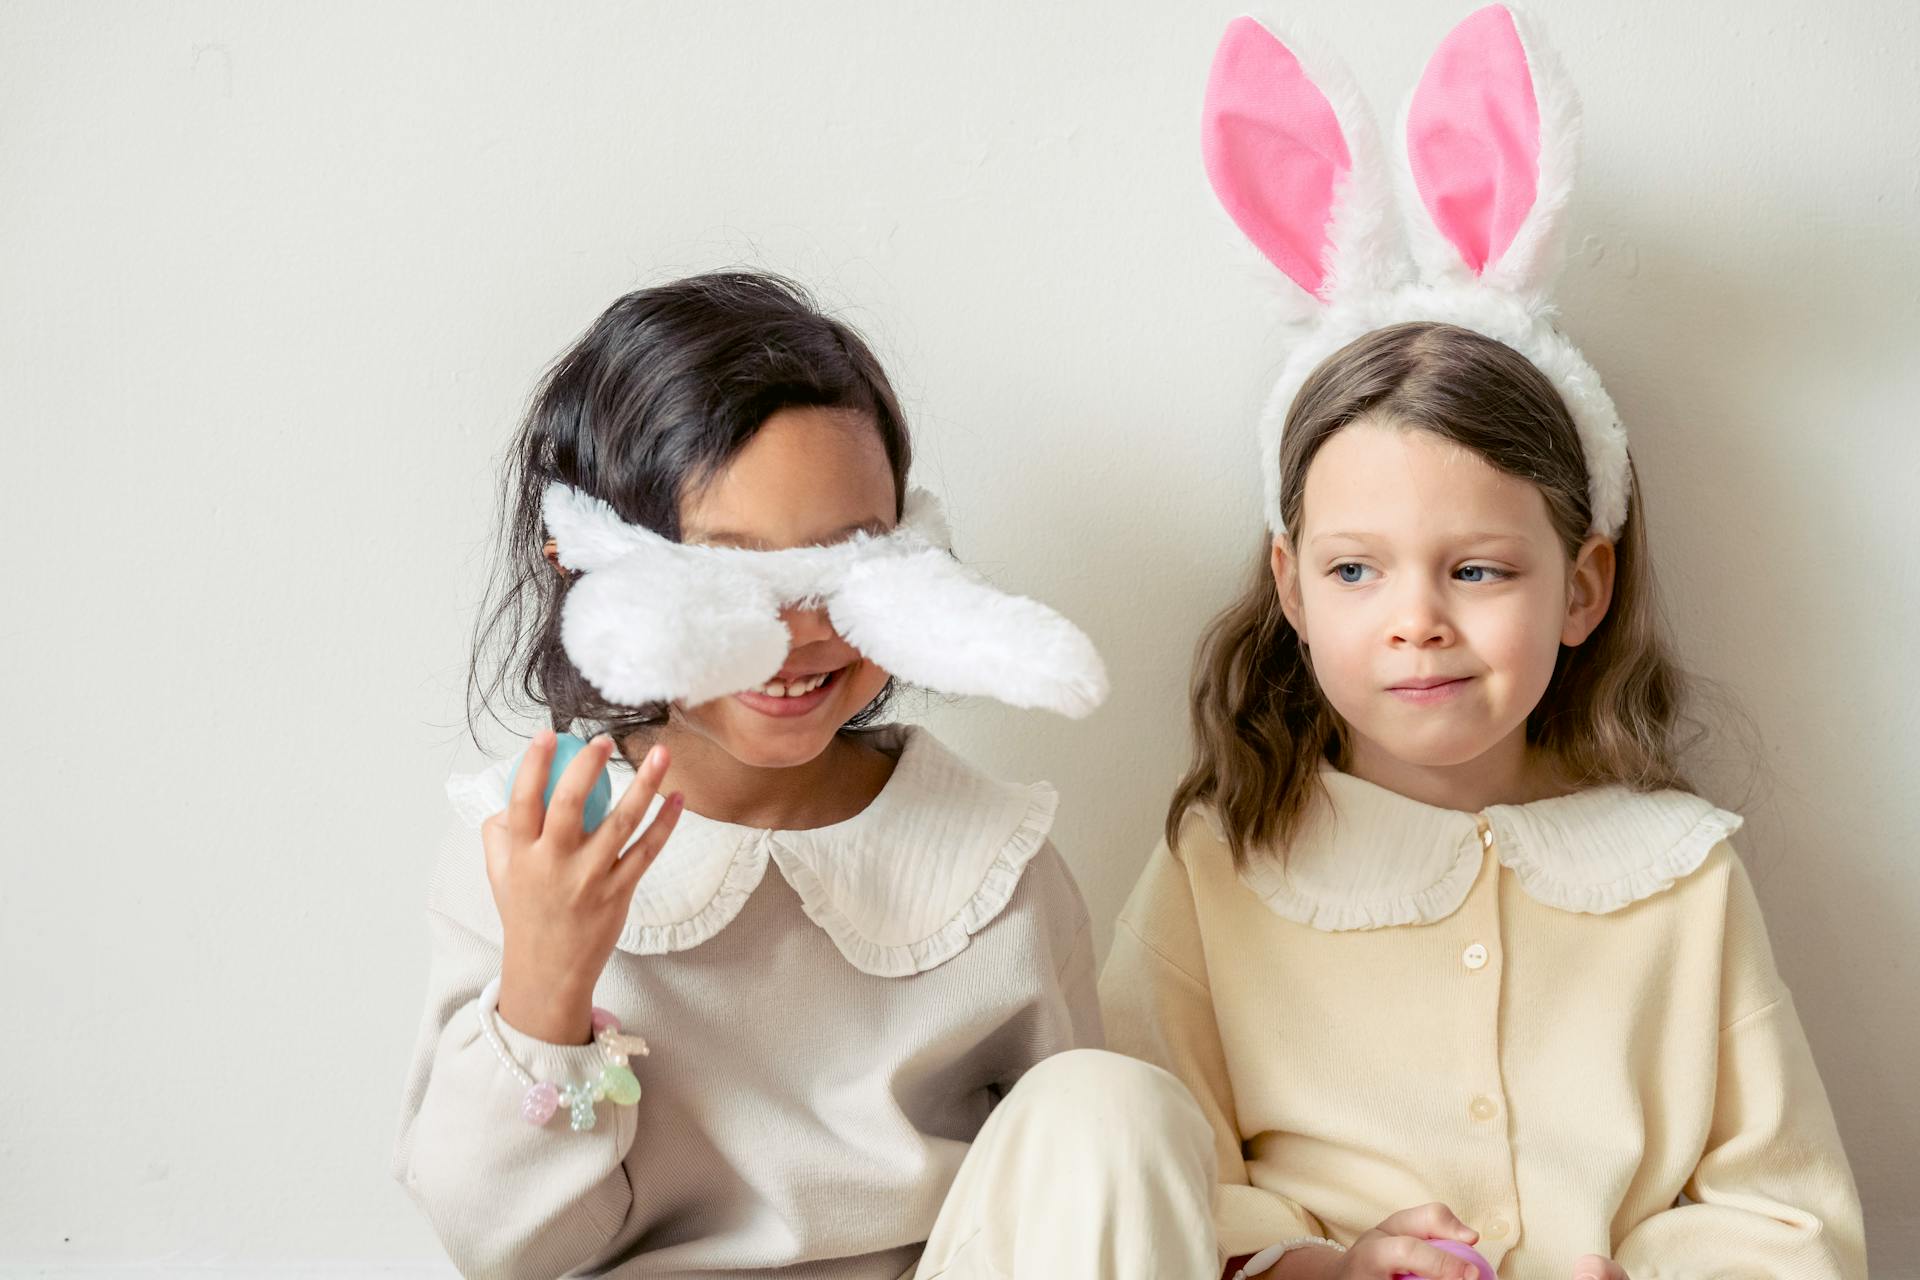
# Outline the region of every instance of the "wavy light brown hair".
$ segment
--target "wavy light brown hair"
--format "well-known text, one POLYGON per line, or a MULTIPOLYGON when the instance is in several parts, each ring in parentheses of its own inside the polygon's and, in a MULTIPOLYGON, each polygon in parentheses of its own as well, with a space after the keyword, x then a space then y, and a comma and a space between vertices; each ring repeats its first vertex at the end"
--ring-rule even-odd
MULTIPOLYGON (((1307 380, 1288 412, 1281 443, 1281 509, 1288 530, 1301 528, 1306 472, 1321 446, 1336 432, 1363 418, 1430 432, 1539 487, 1570 563, 1592 527, 1586 468, 1577 429, 1556 389, 1530 361, 1505 345, 1464 328, 1420 321, 1370 332, 1327 358, 1307 380)), ((1190 690, 1194 756, 1168 807, 1165 832, 1173 846, 1187 813, 1203 805, 1214 812, 1238 866, 1260 848, 1284 851, 1314 793, 1321 763, 1347 767, 1347 730, 1315 681, 1306 649, 1284 616, 1270 566, 1270 542, 1263 538, 1247 587, 1202 633, 1190 690)), ((1615 544, 1616 574, 1611 607, 1595 631, 1578 647, 1562 647, 1548 690, 1527 721, 1528 742, 1552 753, 1569 782, 1579 788, 1618 782, 1642 791, 1686 785, 1679 767, 1688 683, 1670 656, 1659 614, 1637 482, 1632 482, 1626 524, 1615 544)))

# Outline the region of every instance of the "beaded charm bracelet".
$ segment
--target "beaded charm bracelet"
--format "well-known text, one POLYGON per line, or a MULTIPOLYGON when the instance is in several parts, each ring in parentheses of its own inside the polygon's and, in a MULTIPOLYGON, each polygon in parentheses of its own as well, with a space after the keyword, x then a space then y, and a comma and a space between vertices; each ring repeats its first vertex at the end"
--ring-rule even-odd
POLYGON ((568 1106, 571 1127, 575 1132, 592 1130, 597 1122, 594 1104, 604 1098, 622 1106, 638 1103, 642 1088, 628 1065, 630 1054, 646 1055, 649 1051, 643 1038, 623 1033, 619 1022, 611 1012, 596 1006, 592 1011, 593 1038, 607 1064, 598 1075, 589 1079, 559 1084, 535 1080, 514 1058, 499 1035, 494 1020, 501 980, 496 976, 480 993, 477 1010, 483 1036, 502 1063, 526 1088, 519 1111, 523 1120, 536 1127, 545 1125, 563 1102, 568 1106))

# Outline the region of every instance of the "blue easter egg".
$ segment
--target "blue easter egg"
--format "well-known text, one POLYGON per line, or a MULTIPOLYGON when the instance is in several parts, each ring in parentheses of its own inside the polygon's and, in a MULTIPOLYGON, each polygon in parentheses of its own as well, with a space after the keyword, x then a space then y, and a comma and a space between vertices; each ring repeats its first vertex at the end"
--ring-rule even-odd
MULTIPOLYGON (((550 804, 557 783, 575 756, 587 746, 587 740, 570 733, 557 734, 553 758, 542 800, 543 806, 550 804)), ((582 823, 585 833, 592 833, 608 815, 611 803, 611 784, 607 769, 601 767, 583 806, 582 823)), ((524 754, 510 773, 507 782, 507 792, 511 794, 520 765, 526 759, 524 754)))

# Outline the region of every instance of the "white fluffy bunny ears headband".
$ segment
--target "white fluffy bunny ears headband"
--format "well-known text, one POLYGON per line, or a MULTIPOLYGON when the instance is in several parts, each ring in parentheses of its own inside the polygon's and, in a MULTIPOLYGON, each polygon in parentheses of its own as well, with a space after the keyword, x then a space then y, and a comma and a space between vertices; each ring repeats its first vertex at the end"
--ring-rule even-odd
POLYGON ((759 687, 780 672, 792 640, 779 614, 785 604, 824 604, 838 634, 889 673, 914 684, 952 694, 989 696, 1013 706, 1047 708, 1075 718, 1089 714, 1107 695, 1107 674, 1090 640, 1067 620, 1036 601, 1000 592, 955 561, 937 498, 923 489, 909 490, 899 526, 885 535, 860 534, 837 544, 770 551, 682 544, 622 520, 608 503, 556 482, 543 495, 543 516, 560 564, 579 573, 562 607, 561 641, 571 663, 601 693, 622 706, 681 700, 695 703, 759 687))
POLYGON ((1346 69, 1329 57, 1302 58, 1250 17, 1233 21, 1217 49, 1205 95, 1202 146, 1208 176, 1223 206, 1252 243, 1303 292, 1308 327, 1291 350, 1262 415, 1261 430, 1267 520, 1273 533, 1283 533, 1278 446, 1288 413, 1307 376, 1327 357, 1364 333, 1411 320, 1458 325, 1505 344, 1529 359, 1559 392, 1577 428, 1586 462, 1593 532, 1616 538, 1625 523, 1630 484, 1626 432, 1594 368, 1555 327, 1548 292, 1562 259, 1559 235, 1576 165, 1581 109, 1559 63, 1523 15, 1497 3, 1472 13, 1442 40, 1401 115, 1401 158, 1390 173, 1378 132, 1346 69))

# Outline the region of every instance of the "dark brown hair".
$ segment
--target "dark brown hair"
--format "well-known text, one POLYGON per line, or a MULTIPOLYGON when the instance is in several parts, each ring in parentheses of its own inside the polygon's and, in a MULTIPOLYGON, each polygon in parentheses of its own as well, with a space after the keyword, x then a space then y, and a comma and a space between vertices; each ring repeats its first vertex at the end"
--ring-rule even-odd
MULTIPOLYGON (((779 409, 798 406, 847 409, 871 420, 882 439, 895 483, 897 518, 912 454, 907 427, 895 393, 870 348, 851 327, 824 314, 800 286, 768 273, 737 271, 697 276, 627 294, 615 301, 545 374, 510 449, 502 473, 496 576, 475 627, 468 677, 468 726, 477 743, 479 716, 539 710, 557 731, 582 723, 621 735, 666 720, 665 706, 628 707, 606 701, 573 667, 559 641, 561 610, 572 581, 545 560, 541 499, 548 484, 556 480, 603 499, 625 520, 677 541, 681 497, 716 475, 779 409)), ((882 718, 892 683, 846 727, 860 728, 882 718)))
MULTIPOLYGON (((1560 395, 1542 373, 1516 350, 1474 332, 1442 323, 1408 323, 1370 332, 1327 358, 1308 378, 1287 414, 1281 442, 1281 510, 1287 529, 1299 529, 1307 468, 1333 433, 1363 418, 1428 432, 1469 449, 1496 468, 1538 485, 1569 560, 1578 552, 1592 526, 1586 467, 1577 430, 1560 395)), ((1166 839, 1176 845, 1182 821, 1197 805, 1211 807, 1240 865, 1258 848, 1284 849, 1314 793, 1321 763, 1346 766, 1346 728, 1317 685, 1305 647, 1284 616, 1270 566, 1270 543, 1265 537, 1244 593, 1208 624, 1199 643, 1190 696, 1194 749, 1191 765, 1175 791, 1166 819, 1166 839)), ((1642 790, 1685 785, 1677 763, 1687 683, 1671 658, 1661 625, 1637 484, 1632 483, 1626 524, 1615 544, 1616 574, 1611 607, 1583 645, 1561 649, 1549 687, 1527 721, 1527 741, 1552 753, 1572 785, 1624 784, 1642 790)))

